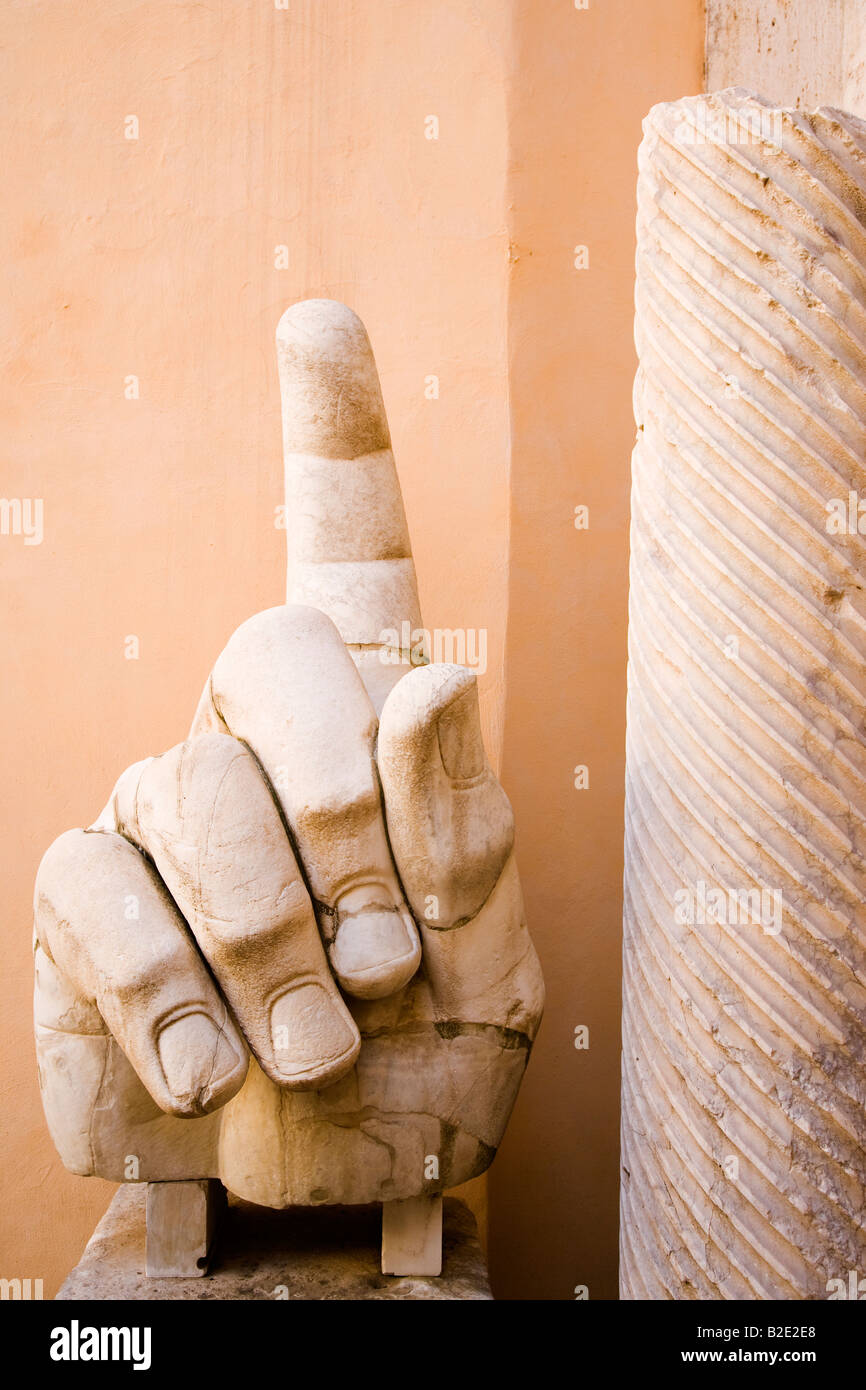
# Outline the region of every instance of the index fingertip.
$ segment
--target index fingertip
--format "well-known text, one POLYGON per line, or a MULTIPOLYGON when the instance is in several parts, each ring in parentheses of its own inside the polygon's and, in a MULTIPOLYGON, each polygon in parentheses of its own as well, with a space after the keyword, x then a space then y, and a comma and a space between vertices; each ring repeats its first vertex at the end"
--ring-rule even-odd
POLYGON ((344 303, 326 299, 308 299, 291 305, 282 315, 275 333, 282 403, 284 447, 286 453, 314 454, 325 457, 350 459, 390 447, 390 438, 376 365, 367 332, 360 318, 344 303))

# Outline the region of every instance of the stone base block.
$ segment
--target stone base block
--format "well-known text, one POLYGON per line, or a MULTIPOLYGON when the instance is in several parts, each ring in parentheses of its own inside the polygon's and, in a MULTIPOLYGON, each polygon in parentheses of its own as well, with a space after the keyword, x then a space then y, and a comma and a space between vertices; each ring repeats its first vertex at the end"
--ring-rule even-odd
POLYGON ((270 1210, 230 1197, 216 1237, 209 1273, 203 1277, 147 1278, 145 1259, 145 1185, 128 1185, 119 1189, 87 1245, 80 1261, 57 1294, 58 1300, 240 1300, 244 1299, 335 1300, 492 1300, 486 1265, 478 1240, 475 1219, 463 1202, 446 1197, 443 1210, 443 1268, 440 1278, 390 1277, 381 1272, 382 1219, 380 1207, 270 1210))
POLYGON ((426 1276, 440 1276, 442 1266, 442 1243, 443 1199, 438 1197, 421 1197, 385 1203, 382 1210, 382 1236, 381 1269, 384 1274, 426 1276))
POLYGON ((225 1206, 225 1189, 215 1178, 186 1181, 157 1182, 148 1184, 146 1202, 146 1274, 150 1277, 202 1277, 207 1270, 220 1219, 225 1206))

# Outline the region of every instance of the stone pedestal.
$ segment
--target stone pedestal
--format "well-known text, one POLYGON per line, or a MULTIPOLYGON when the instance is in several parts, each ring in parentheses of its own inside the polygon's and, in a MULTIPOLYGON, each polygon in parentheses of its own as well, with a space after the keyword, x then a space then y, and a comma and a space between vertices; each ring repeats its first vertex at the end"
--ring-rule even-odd
POLYGON ((341 1300, 492 1300, 486 1265, 478 1240, 475 1219, 463 1203, 453 1198, 444 1199, 442 1274, 439 1278, 386 1276, 380 1271, 382 1220, 380 1207, 349 1208, 327 1207, 273 1211, 231 1197, 218 1233, 209 1275, 202 1277, 149 1279, 145 1272, 145 1186, 133 1184, 119 1189, 77 1264, 56 1296, 60 1300, 341 1300))

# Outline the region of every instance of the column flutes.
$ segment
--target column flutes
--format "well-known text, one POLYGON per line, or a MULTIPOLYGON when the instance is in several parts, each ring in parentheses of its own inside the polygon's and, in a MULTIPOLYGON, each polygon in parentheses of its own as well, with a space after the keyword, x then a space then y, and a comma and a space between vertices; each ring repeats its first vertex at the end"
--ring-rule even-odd
POLYGON ((827 1298, 852 1272, 866 1280, 866 302, 866 124, 837 110, 785 111, 735 90, 654 107, 645 121, 639 163, 636 336, 640 362, 635 391, 637 441, 633 461, 625 868, 621 1284, 623 1298, 827 1298))

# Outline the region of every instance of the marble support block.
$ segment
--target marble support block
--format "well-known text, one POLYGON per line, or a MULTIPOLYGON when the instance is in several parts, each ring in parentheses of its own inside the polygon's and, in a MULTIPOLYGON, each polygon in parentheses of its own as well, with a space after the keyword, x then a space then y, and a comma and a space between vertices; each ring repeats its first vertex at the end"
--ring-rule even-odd
POLYGON ((382 1227, 382 1251, 381 1266, 383 1274, 431 1276, 439 1276, 442 1268, 442 1196, 423 1196, 383 1204, 382 1227))
POLYGON ((120 1187, 77 1264, 56 1296, 60 1300, 351 1300, 492 1300, 486 1266, 472 1213, 458 1198, 444 1198, 442 1235, 442 1272, 440 1277, 389 1277, 380 1271, 381 1209, 378 1205, 359 1207, 325 1207, 272 1211, 230 1196, 218 1233, 209 1270, 205 1277, 150 1279, 145 1270, 145 1192, 143 1184, 120 1187))
POLYGON ((633 1299, 822 1299, 833 1280, 866 1273, 866 574, 866 146, 865 124, 837 110, 786 111, 732 90, 652 108, 639 156, 636 336, 640 360, 635 392, 637 442, 633 459, 625 867, 621 1295, 633 1299))
POLYGON ((147 1185, 146 1206, 146 1274, 152 1278, 185 1277, 202 1277, 206 1272, 220 1217, 225 1205, 225 1190, 220 1182, 214 1179, 152 1182, 147 1185))

